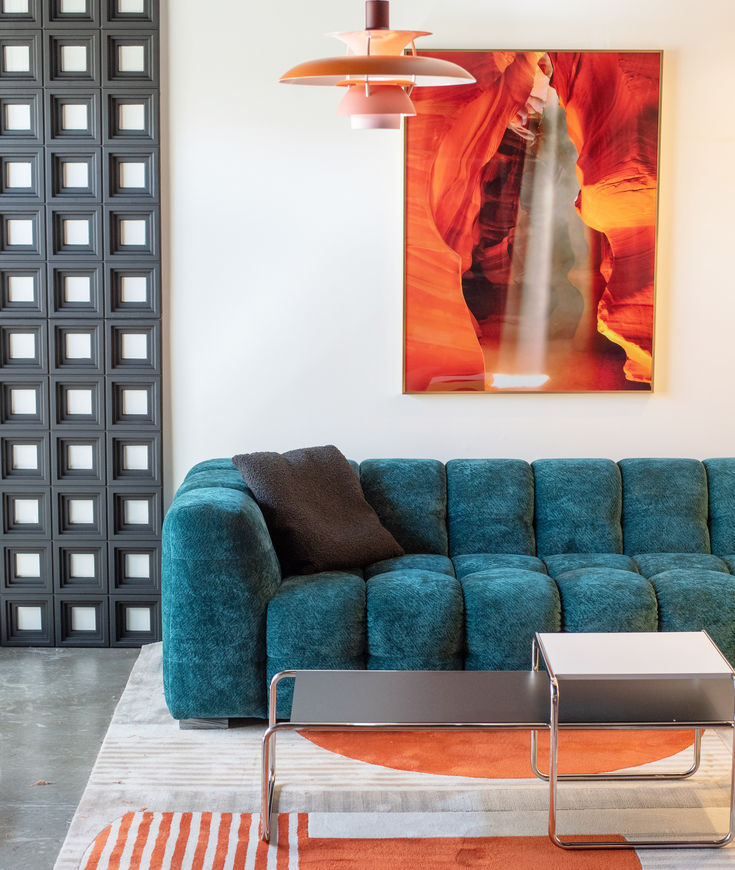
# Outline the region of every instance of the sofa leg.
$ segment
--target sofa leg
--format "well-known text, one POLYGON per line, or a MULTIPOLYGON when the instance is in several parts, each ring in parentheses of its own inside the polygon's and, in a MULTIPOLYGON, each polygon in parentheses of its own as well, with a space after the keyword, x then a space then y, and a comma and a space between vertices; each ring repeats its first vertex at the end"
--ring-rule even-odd
POLYGON ((229 718, 191 718, 189 719, 183 719, 179 720, 179 726, 180 730, 200 730, 227 729, 229 726, 229 718))

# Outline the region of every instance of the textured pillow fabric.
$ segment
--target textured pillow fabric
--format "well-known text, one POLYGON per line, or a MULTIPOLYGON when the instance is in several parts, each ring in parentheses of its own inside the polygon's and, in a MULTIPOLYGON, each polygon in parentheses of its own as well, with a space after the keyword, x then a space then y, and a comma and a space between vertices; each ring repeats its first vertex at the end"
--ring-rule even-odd
POLYGON ((284 573, 302 574, 357 567, 405 554, 403 549, 388 530, 383 527, 376 513, 364 498, 359 479, 342 453, 333 445, 294 450, 285 453, 263 452, 238 455, 232 458, 262 511, 284 573))

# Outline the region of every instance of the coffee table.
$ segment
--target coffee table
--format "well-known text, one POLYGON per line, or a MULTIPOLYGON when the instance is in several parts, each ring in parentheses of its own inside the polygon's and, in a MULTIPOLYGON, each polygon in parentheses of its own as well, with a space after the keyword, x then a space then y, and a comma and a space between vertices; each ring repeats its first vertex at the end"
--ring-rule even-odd
POLYGON ((735 673, 705 632, 657 633, 537 633, 532 645, 532 668, 528 671, 378 671, 284 670, 272 678, 269 699, 269 725, 263 736, 261 796, 261 838, 269 841, 276 776, 275 739, 281 730, 356 731, 462 731, 522 729, 531 731, 532 766, 536 775, 549 782, 549 837, 563 849, 675 848, 719 847, 731 841, 735 827, 735 749, 731 772, 729 829, 723 836, 709 839, 594 840, 564 841, 557 832, 558 784, 566 780, 681 779, 692 775, 698 768, 702 727, 735 726, 735 673), (562 775, 558 773, 559 729, 660 729, 671 728, 695 728, 694 762, 687 770, 673 773, 562 775), (294 693, 290 720, 276 721, 276 696, 279 683, 286 678, 294 678, 294 693), (549 775, 542 774, 537 766, 537 734, 541 729, 550 731, 549 775))

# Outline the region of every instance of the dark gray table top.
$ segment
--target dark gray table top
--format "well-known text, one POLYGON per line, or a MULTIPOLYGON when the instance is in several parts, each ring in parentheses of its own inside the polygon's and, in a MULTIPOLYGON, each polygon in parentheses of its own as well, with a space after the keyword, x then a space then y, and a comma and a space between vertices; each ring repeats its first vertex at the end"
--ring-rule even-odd
MULTIPOLYGON (((295 682, 291 721, 305 725, 411 725, 525 727, 548 727, 550 719, 550 691, 548 673, 541 671, 316 671, 298 671, 295 682)), ((707 677, 583 680, 560 680, 559 720, 562 725, 573 726, 616 724, 703 725, 732 724, 735 696, 731 677, 718 675, 707 677)))

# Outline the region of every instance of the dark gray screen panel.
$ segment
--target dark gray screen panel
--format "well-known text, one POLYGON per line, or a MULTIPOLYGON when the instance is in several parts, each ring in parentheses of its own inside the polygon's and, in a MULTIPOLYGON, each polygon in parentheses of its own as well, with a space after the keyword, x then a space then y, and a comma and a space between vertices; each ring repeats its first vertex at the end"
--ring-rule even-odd
POLYGON ((135 646, 160 639, 160 533, 162 516, 161 439, 161 344, 158 0, 88 0, 82 5, 61 0, 32 0, 0 6, 0 490, 0 637, 3 645, 135 646))

